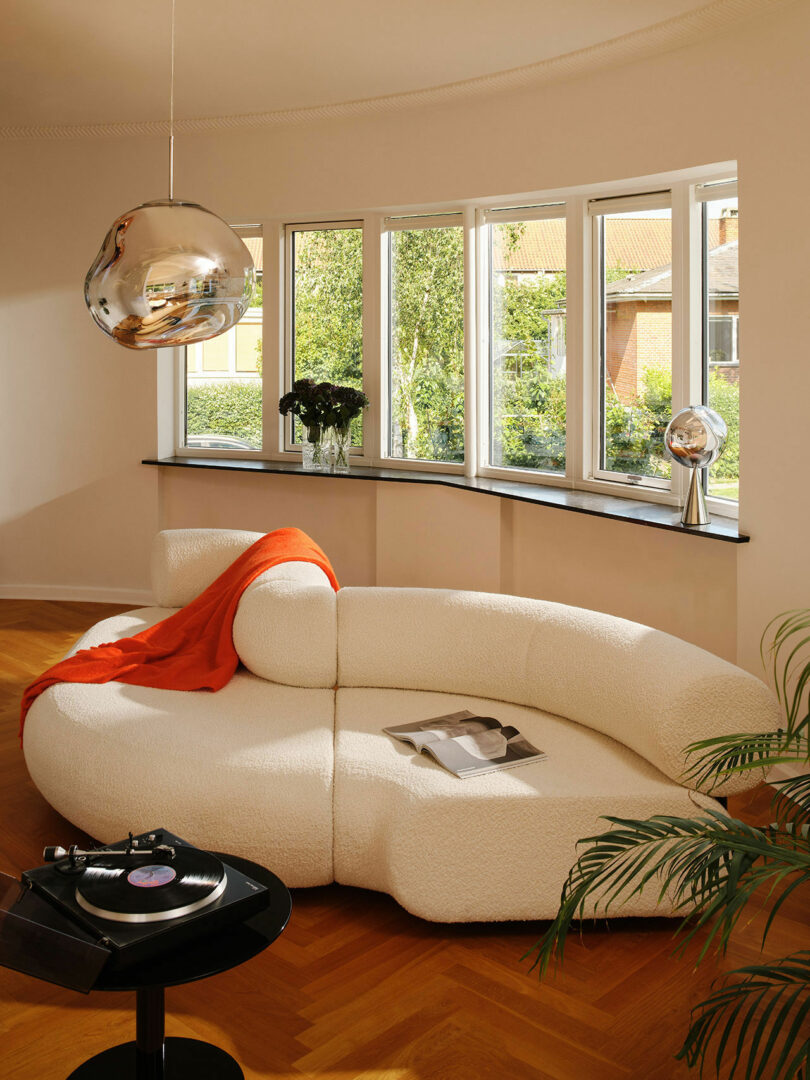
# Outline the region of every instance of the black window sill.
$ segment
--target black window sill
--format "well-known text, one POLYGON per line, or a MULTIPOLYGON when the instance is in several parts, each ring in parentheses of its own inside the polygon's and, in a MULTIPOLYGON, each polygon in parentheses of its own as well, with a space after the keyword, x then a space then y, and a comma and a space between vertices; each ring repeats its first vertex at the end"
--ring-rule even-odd
POLYGON ((144 459, 141 464, 154 466, 218 470, 303 476, 332 480, 363 480, 441 485, 559 509, 732 543, 747 543, 751 538, 739 532, 738 523, 735 519, 713 515, 710 524, 703 526, 685 526, 680 523, 680 509, 671 506, 585 491, 578 491, 546 485, 526 483, 484 477, 470 478, 458 475, 353 465, 349 474, 326 474, 305 471, 300 462, 284 462, 227 458, 202 458, 173 456, 161 459, 144 459))

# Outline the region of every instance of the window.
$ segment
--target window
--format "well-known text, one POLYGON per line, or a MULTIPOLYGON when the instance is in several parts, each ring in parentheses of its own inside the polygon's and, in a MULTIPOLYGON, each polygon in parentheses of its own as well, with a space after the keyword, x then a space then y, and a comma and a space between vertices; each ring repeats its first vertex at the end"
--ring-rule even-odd
POLYGON ((636 484, 645 479, 650 485, 665 486, 671 475, 671 463, 664 450, 663 434, 672 412, 672 216, 668 195, 639 198, 634 209, 627 206, 635 200, 621 199, 621 207, 611 199, 597 201, 595 218, 598 295, 599 424, 594 475, 636 484))
POLYGON ((728 436, 724 455, 708 470, 707 493, 712 497, 736 501, 739 497, 739 298, 738 203, 735 184, 707 185, 698 193, 702 196, 702 273, 704 401, 723 418, 728 428, 728 436))
POLYGON ((494 467, 530 469, 564 475, 566 470, 566 223, 564 215, 541 220, 499 220, 497 211, 489 216, 489 461, 494 467))
POLYGON ((388 240, 389 271, 389 384, 390 432, 389 453, 391 458, 460 463, 464 461, 465 398, 464 331, 464 231, 460 224, 422 224, 418 222, 389 221, 388 240))
POLYGON ((257 272, 257 283, 251 306, 237 325, 219 336, 184 348, 185 388, 185 427, 183 445, 195 449, 258 451, 262 448, 262 349, 263 251, 261 231, 256 227, 234 227, 251 252, 257 272))
MULTIPOLYGON (((305 378, 363 389, 363 232, 362 225, 340 223, 325 225, 287 227, 289 310, 288 317, 289 357, 288 372, 289 388, 295 380, 305 378)), ((353 423, 352 442, 354 446, 363 446, 362 416, 353 423)), ((300 433, 291 426, 288 436, 288 446, 301 443, 300 433)))
MULTIPOLYGON (((184 351, 185 424, 179 453, 250 455, 295 461, 301 431, 278 415, 275 402, 300 377, 345 384, 366 391, 371 406, 352 426, 353 453, 357 464, 541 483, 678 505, 685 496, 690 473, 670 463, 662 438, 673 413, 698 401, 720 412, 730 429, 726 450, 706 479, 711 512, 734 516, 739 489, 739 318, 737 189, 733 163, 600 187, 435 208, 354 212, 343 220, 264 223, 268 267, 267 304, 262 309, 262 290, 244 319, 229 333, 184 351)), ((261 229, 240 228, 262 271, 261 229)))

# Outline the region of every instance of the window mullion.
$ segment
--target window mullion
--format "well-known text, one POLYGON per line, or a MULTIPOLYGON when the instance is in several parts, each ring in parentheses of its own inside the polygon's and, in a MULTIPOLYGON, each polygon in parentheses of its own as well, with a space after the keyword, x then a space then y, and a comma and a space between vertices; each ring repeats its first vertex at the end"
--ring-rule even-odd
POLYGON ((381 221, 378 247, 379 255, 379 274, 380 316, 378 329, 380 394, 379 403, 380 429, 377 447, 382 464, 387 465, 390 460, 392 413, 391 388, 391 312, 393 291, 391 273, 391 234, 381 221))
POLYGON ((591 445, 591 415, 592 389, 590 333, 591 279, 591 233, 590 222, 587 218, 587 199, 576 197, 566 201, 566 478, 575 482, 590 475, 591 445))
MULTIPOLYGON (((672 185, 672 330, 673 338, 672 361, 672 415, 692 404, 699 404, 702 400, 702 310, 701 287, 701 221, 700 208, 694 197, 695 186, 686 182, 672 185)), ((689 480, 688 469, 672 468, 672 491, 681 503, 685 497, 689 480)))
POLYGON ((363 388, 370 402, 370 408, 364 413, 363 428, 363 460, 378 462, 383 456, 382 442, 385 422, 383 402, 384 396, 383 368, 386 360, 382 334, 382 309, 384 304, 382 242, 382 215, 369 215, 363 219, 363 388))
POLYGON ((466 477, 475 477, 478 473, 477 391, 478 387, 476 300, 476 270, 477 264, 476 249, 476 215, 474 207, 468 205, 463 212, 464 244, 463 310, 464 314, 464 407, 465 435, 464 460, 466 477))
POLYGON ((284 329, 285 325, 284 252, 284 228, 280 221, 271 221, 264 224, 264 256, 262 335, 263 345, 262 386, 263 440, 263 456, 268 457, 278 457, 283 450, 281 419, 278 409, 278 402, 284 391, 284 329))
MULTIPOLYGON (((590 437, 587 456, 583 457, 584 479, 593 481, 602 468, 602 446, 603 436, 602 425, 603 399, 602 358, 603 318, 602 217, 592 217, 590 227, 586 227, 590 248, 585 266, 587 279, 590 289, 590 299, 585 311, 586 319, 583 323, 587 355, 584 359, 587 366, 585 374, 590 393, 589 411, 585 416, 585 425, 590 437)), ((588 433, 584 437, 587 446, 588 433)))
POLYGON ((477 427, 477 468, 479 473, 490 466, 491 424, 491 397, 489 385, 491 366, 490 327, 491 320, 490 259, 491 247, 489 227, 486 222, 486 211, 478 209, 475 216, 476 238, 476 291, 475 298, 477 341, 476 361, 477 375, 476 385, 477 401, 476 417, 477 427))

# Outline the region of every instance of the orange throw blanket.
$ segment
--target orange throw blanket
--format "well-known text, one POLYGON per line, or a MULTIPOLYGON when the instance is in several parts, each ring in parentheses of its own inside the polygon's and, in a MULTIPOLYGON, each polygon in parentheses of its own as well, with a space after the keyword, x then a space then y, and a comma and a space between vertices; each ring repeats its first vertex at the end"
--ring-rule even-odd
POLYGON ((131 637, 81 651, 49 668, 26 689, 22 700, 20 734, 21 740, 26 715, 34 700, 47 688, 59 682, 102 683, 112 681, 171 690, 220 690, 236 672, 239 661, 232 639, 232 625, 241 595, 250 583, 263 572, 280 563, 291 561, 314 563, 324 571, 336 592, 339 586, 328 558, 311 538, 297 528, 283 528, 265 535, 235 560, 229 568, 188 605, 169 617, 131 637))

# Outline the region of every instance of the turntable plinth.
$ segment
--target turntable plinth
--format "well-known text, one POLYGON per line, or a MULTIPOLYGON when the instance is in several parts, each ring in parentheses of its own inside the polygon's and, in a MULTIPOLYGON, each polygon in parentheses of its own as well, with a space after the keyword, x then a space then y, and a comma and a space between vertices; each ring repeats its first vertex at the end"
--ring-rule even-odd
POLYGON ((239 965, 266 949, 284 930, 291 912, 291 899, 288 890, 274 874, 253 862, 230 855, 217 853, 227 863, 270 889, 269 907, 245 921, 226 926, 207 938, 199 938, 190 944, 124 970, 103 971, 92 988, 107 991, 136 991, 136 1040, 101 1052, 74 1070, 68 1080, 183 1080, 243 1080, 244 1075, 237 1061, 221 1048, 199 1040, 165 1037, 165 988, 203 979, 239 965))

